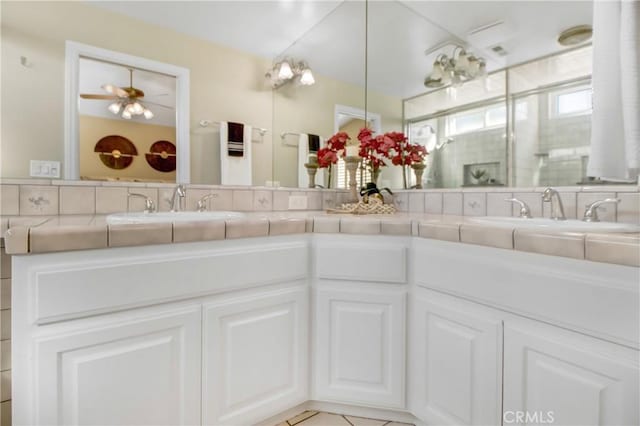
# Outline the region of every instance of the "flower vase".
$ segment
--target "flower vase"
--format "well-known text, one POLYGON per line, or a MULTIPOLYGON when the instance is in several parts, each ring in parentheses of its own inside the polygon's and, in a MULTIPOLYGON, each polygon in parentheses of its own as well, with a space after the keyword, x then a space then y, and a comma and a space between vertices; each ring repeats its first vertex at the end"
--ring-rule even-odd
POLYGON ((417 189, 421 189, 423 188, 422 183, 422 177, 426 166, 424 163, 420 162, 418 163, 413 163, 411 166, 414 172, 416 179, 416 183, 415 188, 417 189))
POLYGON ((374 168, 372 171, 371 177, 371 181, 377 185, 378 185, 378 181, 381 171, 382 170, 378 167, 379 168, 374 168))

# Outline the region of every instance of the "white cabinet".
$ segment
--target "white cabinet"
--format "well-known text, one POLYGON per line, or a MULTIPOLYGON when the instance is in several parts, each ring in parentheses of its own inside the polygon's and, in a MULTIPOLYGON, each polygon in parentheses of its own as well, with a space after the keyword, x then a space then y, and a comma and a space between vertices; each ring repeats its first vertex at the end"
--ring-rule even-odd
POLYGON ((292 288, 268 291, 254 291, 245 297, 223 298, 204 305, 203 356, 203 424, 210 425, 237 424, 252 424, 281 412, 307 400, 308 394, 308 289, 305 285, 292 288))
POLYGON ((505 423, 514 423, 515 416, 530 416, 526 424, 546 422, 561 425, 640 425, 639 407, 638 352, 621 346, 539 323, 523 320, 514 320, 505 322, 504 409, 505 423))
POLYGON ((409 353, 409 403, 410 411, 428 424, 449 425, 501 425, 502 359, 502 322, 492 310, 418 288, 412 296, 409 308, 410 312, 409 353))
POLYGON ((317 399, 392 408, 404 408, 405 346, 405 307, 406 291, 402 288, 396 288, 392 285, 359 284, 354 282, 330 283, 319 283, 316 295, 315 338, 315 395, 317 399))
POLYGON ((200 420, 200 387, 201 311, 199 305, 159 310, 141 310, 93 319, 81 320, 77 323, 50 326, 56 331, 47 336, 46 330, 35 341, 36 371, 34 375, 36 394, 31 421, 20 416, 22 423, 54 425, 178 425, 198 424, 200 420))

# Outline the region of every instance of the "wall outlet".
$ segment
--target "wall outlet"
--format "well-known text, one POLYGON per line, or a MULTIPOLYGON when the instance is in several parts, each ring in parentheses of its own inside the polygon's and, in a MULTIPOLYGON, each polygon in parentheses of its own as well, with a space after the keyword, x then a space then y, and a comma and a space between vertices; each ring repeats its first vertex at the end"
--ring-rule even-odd
POLYGON ((60 178, 60 161, 52 161, 30 160, 30 176, 33 177, 60 178))
POLYGON ((292 195, 290 196, 289 197, 289 202, 288 209, 291 210, 306 210, 307 208, 307 196, 296 196, 292 195))

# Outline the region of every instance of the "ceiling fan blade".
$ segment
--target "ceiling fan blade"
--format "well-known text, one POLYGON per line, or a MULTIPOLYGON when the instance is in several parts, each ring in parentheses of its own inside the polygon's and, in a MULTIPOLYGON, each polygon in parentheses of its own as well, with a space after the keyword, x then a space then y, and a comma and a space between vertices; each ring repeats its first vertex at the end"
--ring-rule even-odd
POLYGON ((162 93, 158 94, 144 95, 147 97, 158 97, 169 96, 169 93, 162 93))
POLYGON ((153 105, 169 109, 173 110, 174 108, 174 107, 161 104, 145 100, 143 100, 141 101, 145 104, 153 105))
POLYGON ((80 94, 80 97, 84 99, 108 100, 115 100, 119 99, 118 96, 112 95, 91 94, 80 94))
POLYGON ((110 84, 106 84, 101 86, 105 91, 121 98, 128 98, 130 94, 123 89, 117 86, 110 84))

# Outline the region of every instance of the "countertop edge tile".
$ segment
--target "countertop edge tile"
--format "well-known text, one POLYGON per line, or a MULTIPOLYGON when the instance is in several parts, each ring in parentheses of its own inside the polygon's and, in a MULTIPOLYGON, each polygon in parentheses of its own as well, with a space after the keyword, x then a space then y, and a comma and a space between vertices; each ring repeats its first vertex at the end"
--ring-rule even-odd
POLYGON ((640 267, 640 235, 633 235, 625 234, 621 235, 601 234, 587 234, 585 238, 585 259, 592 261, 617 264, 627 266, 640 267))
POLYGON ((109 247, 116 247, 135 246, 173 243, 173 224, 169 222, 165 223, 128 224, 108 225, 109 247))
POLYGON ((194 221, 192 222, 177 222, 173 223, 173 242, 176 243, 202 241, 225 240, 226 228, 225 222, 221 221, 194 221))
POLYGON ((460 224, 456 223, 420 222, 418 226, 418 233, 419 237, 454 242, 460 242, 460 224))
POLYGON ((460 226, 460 242, 465 243, 480 245, 497 248, 508 249, 514 249, 514 228, 510 227, 501 227, 462 223, 460 226))
POLYGON ((30 227, 16 226, 18 227, 13 227, 7 230, 4 236, 5 248, 5 252, 8 254, 25 254, 29 253, 29 249, 30 237, 29 235, 30 231, 30 227))
POLYGON ((585 259, 585 234, 573 232, 557 232, 555 233, 516 229, 514 233, 514 249, 520 251, 578 259, 585 259))
POLYGON ((39 227, 34 227, 29 230, 29 251, 32 253, 41 253, 65 251, 79 250, 98 249, 109 247, 108 240, 108 229, 106 225, 78 225, 66 226, 39 227))

